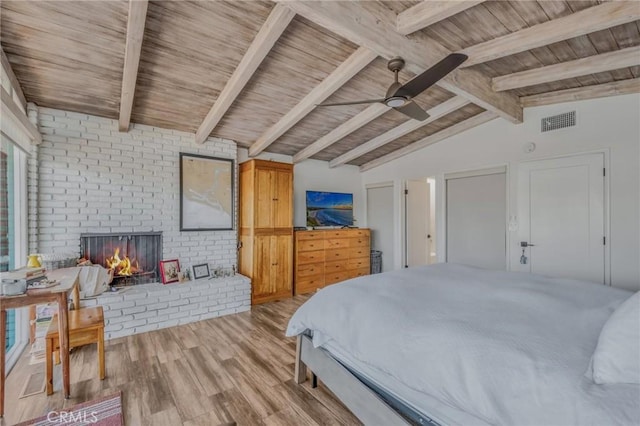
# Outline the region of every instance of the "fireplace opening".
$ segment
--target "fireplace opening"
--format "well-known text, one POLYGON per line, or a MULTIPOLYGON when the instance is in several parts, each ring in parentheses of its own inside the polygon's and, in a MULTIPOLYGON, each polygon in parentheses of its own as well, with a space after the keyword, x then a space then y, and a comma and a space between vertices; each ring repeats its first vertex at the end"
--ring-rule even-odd
POLYGON ((114 279, 111 286, 124 286, 158 282, 160 277, 159 270, 159 264, 162 254, 162 232, 135 232, 133 233, 101 233, 81 234, 81 256, 94 264, 100 265, 112 271, 114 279))

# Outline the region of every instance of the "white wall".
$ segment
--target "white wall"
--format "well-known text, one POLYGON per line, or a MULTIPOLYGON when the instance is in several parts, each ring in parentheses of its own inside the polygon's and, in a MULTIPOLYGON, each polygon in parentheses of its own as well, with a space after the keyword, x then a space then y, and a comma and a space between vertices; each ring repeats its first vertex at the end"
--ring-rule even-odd
MULTIPOLYGON (((509 216, 517 216, 517 170, 519 162, 597 150, 608 150, 610 164, 608 172, 610 191, 610 232, 608 237, 611 254, 611 282, 613 286, 638 290, 640 286, 640 173, 640 94, 621 96, 525 109, 524 123, 517 125, 498 119, 406 156, 363 173, 363 184, 436 176, 438 180, 438 198, 441 206, 443 173, 484 168, 507 164, 509 168, 509 216), (577 126, 540 134, 540 118, 573 110, 577 112, 577 126), (525 153, 523 147, 533 141, 537 147, 533 153, 525 153)), ((509 239, 511 265, 518 264, 517 231, 511 231, 509 239)), ((438 235, 442 235, 442 214, 438 214, 438 235)), ((444 241, 439 241, 439 255, 443 254, 444 241)))
MULTIPOLYGON (((295 165, 294 170, 294 226, 306 226, 306 201, 305 194, 307 190, 349 193, 353 193, 355 226, 365 227, 365 210, 361 177, 358 166, 346 166, 330 169, 327 162, 309 159, 295 165)), ((255 158, 291 163, 293 157, 269 153, 263 153, 255 158)), ((238 158, 239 164, 249 159, 246 148, 238 148, 238 158)))

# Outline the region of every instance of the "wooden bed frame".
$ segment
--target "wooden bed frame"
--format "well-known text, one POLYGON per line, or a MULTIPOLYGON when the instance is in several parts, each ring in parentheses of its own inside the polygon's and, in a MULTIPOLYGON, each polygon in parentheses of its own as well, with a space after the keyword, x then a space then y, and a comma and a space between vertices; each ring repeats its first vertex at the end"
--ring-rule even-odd
POLYGON ((363 383, 347 369, 334 359, 323 348, 314 348, 310 337, 302 334, 297 337, 297 345, 294 378, 296 383, 300 384, 307 380, 307 367, 311 370, 315 386, 316 376, 321 379, 326 387, 330 389, 353 414, 366 425, 382 425, 391 426, 412 424, 385 402, 372 390, 363 383))

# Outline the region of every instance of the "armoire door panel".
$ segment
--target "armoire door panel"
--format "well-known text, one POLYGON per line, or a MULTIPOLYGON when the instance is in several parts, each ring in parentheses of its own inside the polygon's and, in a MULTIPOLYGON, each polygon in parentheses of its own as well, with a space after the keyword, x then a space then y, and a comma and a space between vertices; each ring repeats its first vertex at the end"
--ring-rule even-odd
POLYGON ((253 297, 263 297, 274 293, 274 285, 272 277, 273 273, 272 246, 272 241, 273 237, 269 236, 254 237, 254 275, 252 278, 252 293, 253 297))
POLYGON ((292 204, 293 184, 291 174, 289 171, 284 171, 278 170, 274 172, 274 199, 273 226, 278 228, 281 227, 291 227, 293 222, 293 208, 292 204))
POLYGON ((293 244, 291 236, 278 236, 272 237, 275 241, 276 251, 271 254, 276 260, 276 274, 274 282, 275 290, 276 293, 281 293, 286 292, 291 293, 292 287, 292 271, 293 267, 292 263, 293 251, 293 244))
POLYGON ((269 228, 273 227, 273 205, 274 201, 273 186, 273 182, 274 172, 270 170, 257 169, 255 174, 256 196, 256 207, 254 220, 256 228, 269 228))

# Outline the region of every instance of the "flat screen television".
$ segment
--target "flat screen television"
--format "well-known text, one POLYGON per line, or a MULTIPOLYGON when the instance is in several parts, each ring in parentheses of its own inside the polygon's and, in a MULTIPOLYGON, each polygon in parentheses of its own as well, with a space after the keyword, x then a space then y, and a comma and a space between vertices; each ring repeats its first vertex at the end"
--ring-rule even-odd
POLYGON ((306 191, 307 226, 317 227, 330 226, 353 226, 353 194, 330 192, 310 191, 306 191))

